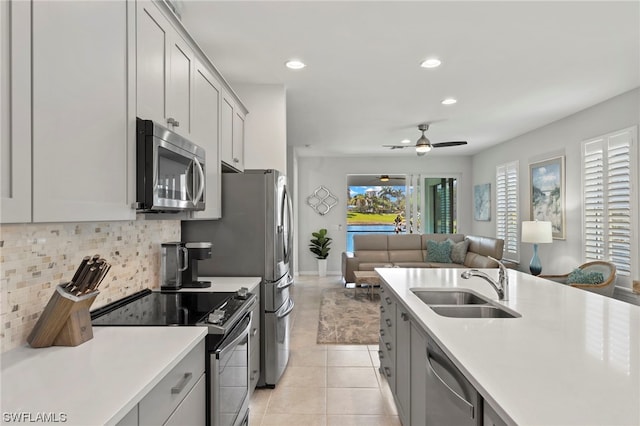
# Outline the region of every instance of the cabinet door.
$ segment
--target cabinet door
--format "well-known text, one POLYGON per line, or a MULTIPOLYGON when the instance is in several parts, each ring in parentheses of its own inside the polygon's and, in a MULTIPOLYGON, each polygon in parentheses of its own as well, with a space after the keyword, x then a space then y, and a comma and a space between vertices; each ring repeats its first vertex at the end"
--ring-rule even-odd
POLYGON ((233 150, 233 160, 234 167, 240 171, 244 171, 244 140, 245 120, 245 116, 237 108, 234 112, 233 121, 233 144, 232 142, 233 150))
POLYGON ((224 96, 221 105, 221 133, 220 148, 221 160, 229 166, 233 166, 233 131, 234 109, 234 102, 228 96, 224 96))
POLYGON ((167 127, 187 138, 191 136, 191 99, 194 62, 194 55, 192 50, 177 32, 173 31, 171 35, 170 43, 168 76, 167 127))
POLYGON ((23 223, 31 221, 31 106, 30 102, 31 98, 31 57, 30 53, 31 33, 30 20, 31 6, 29 2, 13 1, 0 1, 0 157, 0 223, 23 223))
POLYGON ((260 368, 260 335, 261 331, 259 294, 257 294, 258 298, 252 314, 252 323, 250 335, 250 388, 252 393, 259 380, 261 371, 260 368))
POLYGON ((132 174, 135 119, 128 116, 129 104, 130 48, 128 35, 131 28, 128 21, 127 1, 94 2, 32 2, 32 80, 33 222, 91 221, 102 220, 129 220, 136 217, 131 205, 133 193, 129 179, 132 174))
POLYGON ((206 381, 204 373, 188 394, 164 424, 166 426, 201 426, 206 424, 206 381))
POLYGON ((398 304, 396 310, 397 315, 396 320, 396 351, 395 355, 396 385, 396 391, 398 406, 398 410, 403 424, 409 424, 410 404, 410 385, 411 381, 410 358, 410 345, 411 327, 408 314, 402 306, 398 304))
POLYGON ((426 426, 426 355, 427 339, 423 332, 413 323, 411 325, 411 341, 410 345, 411 355, 410 365, 411 371, 410 396, 410 424, 413 426, 426 426))
POLYGON ((205 196, 206 210, 199 212, 194 212, 194 219, 216 219, 221 217, 221 168, 219 156, 219 104, 221 99, 220 84, 203 65, 198 62, 196 64, 194 80, 192 126, 191 138, 193 142, 203 147, 206 152, 206 162, 205 166, 206 178, 206 191, 205 196))
POLYGON ((136 58, 137 68, 136 72, 137 90, 137 117, 153 120, 161 124, 166 125, 167 90, 166 71, 168 64, 168 50, 170 34, 172 29, 169 23, 153 3, 149 1, 137 1, 136 33, 137 47, 136 58))

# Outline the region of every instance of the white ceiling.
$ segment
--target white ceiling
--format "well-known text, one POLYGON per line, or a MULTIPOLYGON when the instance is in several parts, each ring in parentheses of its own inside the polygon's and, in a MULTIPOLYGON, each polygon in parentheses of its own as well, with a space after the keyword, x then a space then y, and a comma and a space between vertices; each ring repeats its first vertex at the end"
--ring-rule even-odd
POLYGON ((416 155, 413 149, 389 151, 380 145, 395 144, 408 137, 414 144, 420 134, 416 126, 422 122, 432 123, 427 135, 433 143, 451 140, 467 140, 467 146, 434 149, 429 155, 468 155, 545 125, 634 88, 640 86, 640 2, 586 1, 550 2, 366 1, 221 1, 183 0, 180 5, 183 23, 230 83, 280 84, 287 88, 287 144, 301 148, 300 155, 416 155), (304 70, 292 71, 283 67, 286 60, 296 57, 308 64, 304 70), (422 59, 434 56, 442 60, 442 66, 431 70, 418 67, 422 59), (452 96, 459 102, 451 106, 441 105, 440 100, 452 96))

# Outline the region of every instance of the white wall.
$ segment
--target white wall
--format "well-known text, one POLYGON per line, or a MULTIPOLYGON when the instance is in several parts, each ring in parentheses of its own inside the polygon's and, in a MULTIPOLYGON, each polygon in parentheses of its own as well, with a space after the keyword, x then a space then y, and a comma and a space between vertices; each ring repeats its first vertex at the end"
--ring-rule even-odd
MULTIPOLYGON (((554 240, 552 244, 543 244, 539 246, 539 255, 543 268, 543 274, 566 273, 582 263, 582 237, 581 184, 580 180, 581 166, 581 141, 617 130, 637 125, 640 120, 640 89, 635 89, 546 126, 520 136, 475 155, 472 160, 473 176, 473 185, 491 182, 492 213, 490 222, 473 221, 472 230, 473 234, 495 235, 495 173, 497 165, 515 160, 519 161, 520 191, 520 220, 529 220, 530 214, 529 164, 538 161, 559 155, 565 155, 566 195, 566 240, 554 240)), ((533 252, 532 244, 525 243, 520 246, 520 269, 526 272, 533 252)))
POLYGON ((245 169, 275 169, 286 173, 287 149, 286 124, 286 102, 285 89, 283 85, 240 84, 234 84, 233 88, 249 111, 245 121, 245 138, 244 161, 245 169))
POLYGON ((328 259, 328 274, 340 274, 341 266, 341 254, 346 248, 347 174, 421 174, 439 176, 458 174, 460 178, 458 187, 460 204, 458 208, 458 228, 460 233, 470 233, 472 218, 471 169, 471 157, 428 156, 424 157, 406 157, 296 157, 297 166, 293 172, 294 201, 296 209, 296 228, 295 232, 297 261, 294 267, 294 272, 302 274, 317 274, 317 263, 315 257, 308 251, 308 243, 311 237, 311 232, 325 227, 333 239, 331 252, 328 259), (324 216, 317 214, 305 201, 320 185, 326 186, 340 201, 324 216))

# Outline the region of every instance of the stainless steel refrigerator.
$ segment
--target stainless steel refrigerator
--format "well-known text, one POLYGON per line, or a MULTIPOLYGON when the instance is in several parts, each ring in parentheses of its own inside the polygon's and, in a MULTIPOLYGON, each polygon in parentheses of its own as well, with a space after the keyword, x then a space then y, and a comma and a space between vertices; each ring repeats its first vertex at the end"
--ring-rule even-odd
POLYGON ((286 177, 276 170, 245 170, 245 173, 223 173, 222 178, 222 218, 218 220, 182 221, 182 241, 209 241, 213 243, 211 259, 199 261, 200 276, 259 276, 263 279, 260 286, 261 322, 261 372, 258 386, 275 386, 285 369, 288 361, 291 326, 290 315, 294 306, 289 287, 294 283, 289 266, 292 248, 292 215, 286 177))

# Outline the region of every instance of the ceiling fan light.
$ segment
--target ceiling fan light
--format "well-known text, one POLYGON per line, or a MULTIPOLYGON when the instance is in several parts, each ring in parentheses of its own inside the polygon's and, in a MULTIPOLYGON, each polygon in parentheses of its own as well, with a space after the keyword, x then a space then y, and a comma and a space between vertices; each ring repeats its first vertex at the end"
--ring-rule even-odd
POLYGON ((421 137, 420 137, 416 143, 416 153, 420 156, 424 155, 429 152, 432 148, 432 146, 429 140, 425 135, 424 137, 424 131, 421 137))
POLYGON ((383 175, 380 177, 380 181, 383 182, 388 182, 390 179, 388 175, 383 175))

